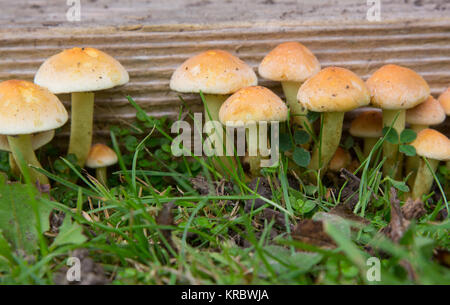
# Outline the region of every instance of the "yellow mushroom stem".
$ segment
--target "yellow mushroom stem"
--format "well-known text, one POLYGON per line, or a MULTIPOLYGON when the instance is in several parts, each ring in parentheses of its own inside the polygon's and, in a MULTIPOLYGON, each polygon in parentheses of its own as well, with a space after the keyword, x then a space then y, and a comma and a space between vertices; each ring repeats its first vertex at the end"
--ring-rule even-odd
POLYGON ((300 82, 284 81, 281 82, 282 86, 286 99, 288 105, 290 109, 290 113, 291 119, 294 123, 301 126, 306 131, 313 131, 312 126, 307 117, 308 110, 301 106, 297 99, 297 95, 300 87, 303 84, 300 82))
MULTIPOLYGON (((216 121, 220 123, 219 116, 219 112, 222 105, 229 95, 224 95, 204 94, 205 106, 208 108, 205 108, 205 123, 209 121, 216 121)), ((224 147, 224 155, 216 157, 219 159, 213 159, 214 168, 220 173, 224 175, 229 175, 236 172, 237 165, 234 157, 230 156, 226 156, 225 150, 226 146, 224 140, 218 138, 218 141, 214 142, 224 147), (222 162, 223 166, 220 164, 222 162)))
POLYGON ((424 129, 428 128, 428 125, 412 124, 411 123, 410 129, 411 129, 417 133, 418 133, 424 129))
POLYGON ((77 163, 80 167, 84 167, 89 151, 91 147, 93 130, 94 97, 94 93, 90 92, 72 92, 71 111, 71 130, 68 154, 74 154, 77 158, 77 163))
POLYGON ((434 179, 434 173, 437 169, 440 160, 428 159, 428 162, 432 171, 431 172, 423 158, 421 158, 419 164, 419 165, 412 190, 413 199, 421 199, 421 197, 429 192, 433 183, 434 179))
MULTIPOLYGON (((33 166, 37 168, 42 168, 32 148, 31 135, 28 134, 26 135, 8 136, 8 142, 12 153, 16 162, 19 166, 21 172, 24 173, 26 169, 24 166, 33 166), (22 159, 23 160, 23 164, 19 161, 22 159)), ((49 184, 48 178, 34 169, 28 168, 30 178, 33 183, 37 181, 41 184, 49 184)))
POLYGON ((256 132, 254 133, 250 133, 249 127, 245 129, 246 136, 246 140, 248 155, 248 160, 250 167, 250 172, 252 177, 258 177, 260 172, 261 166, 260 167, 261 159, 261 158, 258 147, 258 142, 259 128, 257 123, 256 126, 256 132), (250 155, 251 151, 256 152, 256 155, 250 155))
MULTIPOLYGON (((386 159, 383 168, 383 174, 386 176, 390 176, 394 178, 401 173, 401 171, 403 156, 399 151, 399 145, 390 143, 388 141, 384 141, 383 146, 383 155, 386 159)), ((404 130, 405 124, 405 120, 406 112, 404 109, 396 110, 383 109, 383 126, 388 127, 392 126, 392 128, 396 130, 399 135, 404 130)))
POLYGON ((321 169, 321 175, 323 175, 325 170, 336 151, 339 145, 341 137, 344 117, 345 112, 324 112, 322 115, 321 140, 320 138, 314 147, 310 163, 308 167, 311 170, 317 170, 321 169))
MULTIPOLYGON (((417 156, 406 157, 406 175, 411 174, 410 178, 408 180, 409 185, 412 187, 413 184, 416 176, 419 165, 420 158, 417 156)), ((428 128, 428 125, 411 124, 410 128, 417 133, 418 133, 424 129, 428 128)))
POLYGON ((105 186, 107 186, 107 167, 98 167, 100 168, 96 168, 96 177, 99 182, 105 186))
POLYGON ((9 153, 9 163, 10 169, 12 174, 18 177, 20 176, 20 169, 17 164, 12 153, 9 153))

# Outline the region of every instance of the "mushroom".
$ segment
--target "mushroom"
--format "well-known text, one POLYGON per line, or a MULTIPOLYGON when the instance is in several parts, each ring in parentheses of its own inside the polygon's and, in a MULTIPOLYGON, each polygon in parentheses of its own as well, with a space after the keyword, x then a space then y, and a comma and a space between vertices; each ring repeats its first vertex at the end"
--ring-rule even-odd
MULTIPOLYGON (((426 100, 426 101, 406 111, 406 123, 410 124, 411 129, 412 129, 417 133, 431 125, 439 125, 445 120, 446 116, 444 110, 439 102, 431 96, 426 100)), ((406 171, 407 173, 416 171, 419 163, 419 159, 416 155, 412 157, 408 157, 406 161, 406 171)))
MULTIPOLYGON (((35 151, 43 146, 47 144, 54 138, 55 132, 54 130, 50 130, 31 135, 31 143, 33 151, 35 151)), ((6 151, 10 152, 9 157, 9 162, 11 170, 16 176, 20 175, 20 170, 12 155, 8 140, 8 137, 4 135, 0 135, 0 150, 6 151)))
POLYGON ((406 111, 406 123, 410 124, 411 129, 412 129, 417 133, 431 125, 438 125, 445 121, 446 115, 442 106, 436 99, 429 95, 429 98, 424 102, 406 111))
POLYGON ((330 67, 323 69, 314 76, 309 79, 300 87, 297 98, 299 103, 309 110, 323 113, 322 118, 321 138, 315 145, 310 163, 308 167, 313 170, 325 169, 336 151, 340 142, 344 117, 345 112, 366 105, 370 102, 369 92, 364 83, 358 76, 349 70, 337 67, 330 67))
POLYGON ((257 77, 253 70, 245 63, 234 55, 222 50, 209 50, 190 58, 177 68, 173 74, 170 81, 170 88, 175 91, 185 93, 198 93, 201 91, 204 95, 206 105, 208 109, 205 109, 205 120, 219 121, 219 110, 225 100, 232 94, 244 87, 253 86, 257 85, 257 77))
POLYGON ((424 129, 419 132, 416 139, 411 143, 415 148, 417 153, 419 156, 428 158, 429 169, 423 157, 420 161, 416 177, 415 178, 412 193, 413 199, 421 199, 421 197, 429 192, 434 180, 434 173, 438 167, 439 161, 446 161, 450 160, 450 141, 446 136, 435 130, 431 129, 424 129))
MULTIPOLYGON (((382 109, 383 115, 383 126, 392 127, 399 134, 405 129, 405 123, 406 109, 412 108, 425 101, 430 95, 430 89, 427 83, 422 77, 412 70, 404 67, 390 64, 382 67, 373 73, 366 83, 371 95, 371 102, 374 106, 382 109)), ((386 141, 383 144, 383 154, 386 159, 383 165, 383 174, 386 176, 390 174, 394 178, 401 172, 400 168, 402 163, 403 155, 399 153, 398 144, 393 144, 386 141)))
POLYGON ((288 104, 293 122, 302 126, 306 130, 312 131, 312 127, 306 117, 307 110, 302 107, 297 101, 297 94, 300 87, 306 80, 320 71, 321 67, 319 62, 312 52, 302 44, 297 42, 285 42, 276 47, 266 55, 260 64, 258 69, 259 73, 263 78, 275 81, 280 81, 288 104))
MULTIPOLYGON (((9 147, 15 160, 19 166, 22 174, 25 169, 20 161, 22 159, 25 165, 31 165, 38 168, 42 168, 34 152, 32 144, 32 134, 55 129, 60 127, 65 124, 68 119, 68 115, 66 110, 58 98, 46 89, 27 81, 17 80, 9 80, 0 83, 0 134, 7 136, 9 147)), ((48 178, 44 175, 33 169, 29 170, 31 181, 37 181, 41 184, 49 184, 48 178)))
POLYGON ((261 154, 258 150, 258 139, 259 129, 258 124, 261 122, 273 122, 271 121, 284 122, 287 118, 288 110, 284 102, 275 94, 270 90, 261 86, 254 86, 241 89, 228 98, 221 107, 219 113, 220 121, 227 126, 240 127, 246 127, 246 139, 248 148, 250 169, 252 176, 258 176, 260 168, 261 154), (249 134, 249 128, 256 127, 256 133, 249 134), (251 152, 256 152, 256 154, 251 152))
POLYGON ((375 110, 367 110, 359 113, 354 120, 353 120, 349 129, 350 134, 355 137, 363 138, 363 155, 367 158, 380 137, 382 136, 382 115, 381 111, 375 110))
POLYGON ((342 168, 346 168, 351 164, 352 160, 350 153, 346 150, 341 147, 338 147, 338 148, 330 161, 329 165, 329 169, 334 172, 339 172, 342 168))
POLYGON ((447 116, 449 116, 450 114, 450 87, 439 96, 438 100, 443 108, 446 115, 447 116))
MULTIPOLYGON (((222 50, 209 50, 194 56, 188 59, 178 67, 172 75, 170 81, 170 88, 175 91, 185 93, 196 93, 203 92, 205 101, 205 122, 212 121, 219 121, 219 110, 225 100, 232 94, 242 88, 257 85, 257 77, 254 71, 245 63, 234 55, 222 50)), ((220 160, 231 170, 235 172, 236 166, 227 162, 227 158, 221 156, 220 160)), ((216 144, 223 145, 223 139, 218 138, 217 133, 212 133, 210 136, 216 135, 216 144)), ((223 172, 218 164, 215 164, 216 169, 223 172)), ((230 161, 234 163, 234 159, 230 157, 230 161)))
POLYGON ((48 89, 54 94, 71 93, 71 132, 68 153, 76 155, 78 165, 83 167, 91 147, 93 131, 94 91, 102 90, 125 84, 129 81, 129 75, 123 66, 115 59, 102 51, 92 48, 73 48, 61 52, 47 59, 40 67, 35 76, 34 82, 39 85, 48 89))
POLYGON ((90 168, 96 169, 96 177, 99 182, 106 186, 107 184, 107 167, 115 164, 118 162, 118 158, 116 154, 112 149, 107 146, 103 144, 96 144, 91 147, 88 156, 86 160, 86 166, 90 168))
MULTIPOLYGON (((450 116, 450 87, 440 95, 438 99, 445 112, 446 116, 450 116)), ((446 167, 449 172, 450 170, 450 161, 447 161, 446 163, 446 167)))

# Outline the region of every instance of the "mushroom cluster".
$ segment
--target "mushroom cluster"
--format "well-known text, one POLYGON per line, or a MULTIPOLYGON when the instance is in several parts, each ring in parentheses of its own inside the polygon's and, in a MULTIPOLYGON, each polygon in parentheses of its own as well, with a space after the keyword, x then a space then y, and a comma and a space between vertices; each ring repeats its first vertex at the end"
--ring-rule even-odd
MULTIPOLYGON (((246 133, 247 153, 243 161, 249 163, 251 176, 260 176, 260 138, 251 135, 250 127, 259 122, 277 121, 281 122, 286 120, 294 124, 292 132, 300 128, 311 134, 314 144, 311 152, 312 156, 306 171, 310 179, 321 177, 327 170, 336 171, 343 167, 354 167, 358 163, 347 150, 341 146, 345 113, 363 107, 351 123, 349 134, 356 138, 362 138, 363 146, 357 154, 359 158, 368 158, 374 149, 382 146, 383 175, 396 179, 402 174, 412 173, 411 184, 417 188, 413 195, 423 194, 423 189, 428 190, 430 182, 421 158, 430 158, 432 171, 438 160, 445 160, 450 167, 450 157, 445 149, 437 158, 435 154, 424 154, 419 143, 423 132, 443 122, 450 109, 450 90, 445 91, 436 101, 430 94, 430 89, 426 81, 416 72, 408 68, 392 64, 383 66, 377 70, 365 81, 350 70, 340 67, 327 67, 322 70, 319 60, 306 46, 297 42, 286 42, 277 46, 264 57, 258 67, 259 75, 263 78, 272 81, 280 82, 287 105, 283 108, 279 98, 267 88, 256 86, 256 78, 249 67, 228 52, 217 50, 207 51, 191 58, 178 67, 172 76, 170 86, 176 92, 205 93, 206 119, 219 120, 223 125, 245 127, 246 133), (417 156, 408 155, 406 171, 403 167, 403 158, 402 145, 405 138, 413 140, 418 132, 416 142, 407 145, 408 151, 417 149, 417 156), (386 140, 386 133, 394 129, 399 137, 398 142, 386 140), (321 118, 318 126, 313 123, 312 117, 318 117, 315 113, 319 113, 321 118), (406 133, 409 137, 402 134, 405 128, 410 128, 406 133)), ((440 133, 440 145, 448 145, 449 139, 440 133)), ((296 162, 291 162, 293 168, 297 169, 296 162)), ((309 145, 302 145, 303 148, 309 149, 309 145)), ((286 154, 287 159, 293 155, 286 154)))
MULTIPOLYGON (((22 80, 8 80, 0 83, 0 150, 10 152, 9 162, 12 172, 18 176, 27 173, 33 183, 49 184, 48 178, 37 169, 42 167, 34 152, 52 140, 55 134, 55 129, 63 126, 68 120, 68 112, 55 94, 72 93, 70 144, 67 153, 76 155, 78 166, 84 167, 91 148, 93 129, 94 91, 107 89, 127 83, 129 79, 127 71, 117 60, 102 51, 92 48, 73 48, 62 52, 51 57, 42 64, 35 75, 34 83, 22 80)), ((104 169, 96 171, 101 174, 99 179, 105 184, 104 169)))
MULTIPOLYGON (((365 81, 348 69, 331 66, 322 69, 319 60, 306 46, 297 42, 286 42, 277 46, 263 58, 258 68, 259 75, 267 80, 280 82, 286 102, 269 89, 258 85, 257 75, 252 68, 236 56, 224 50, 207 50, 184 61, 173 73, 170 80, 170 88, 176 92, 201 94, 204 98, 205 122, 213 123, 214 148, 235 146, 220 136, 224 127, 243 128, 247 145, 245 159, 249 164, 249 174, 254 177, 261 175, 261 163, 269 149, 275 150, 278 156, 278 138, 268 137, 262 123, 293 122, 282 127, 290 134, 301 129, 310 134, 311 138, 298 140, 303 149, 309 149, 308 140, 313 139, 311 157, 302 173, 312 180, 319 178, 327 171, 336 172, 341 168, 354 167, 355 162, 348 148, 344 149, 342 141, 345 114, 358 108, 371 106, 371 109, 359 109, 349 129, 349 135, 362 139, 363 147, 357 153, 358 157, 369 158, 374 149, 382 146, 383 174, 395 179, 403 174, 411 178, 412 196, 418 199, 430 190, 439 161, 445 161, 450 169, 450 141, 447 136, 431 128, 442 123, 450 113, 450 87, 437 98, 431 97, 429 85, 419 74, 408 68, 392 64, 382 66, 365 81), (408 149, 416 150, 417 156, 409 153, 404 170, 401 136, 408 126, 414 134, 408 149), (394 129, 400 141, 386 141, 386 133, 394 129), (319 116, 318 124, 313 124, 313 116, 319 116)), ((71 94, 70 139, 67 152, 76 156, 78 166, 96 169, 97 180, 107 186, 107 167, 117 163, 117 154, 104 144, 92 145, 94 106, 94 92, 126 84, 129 80, 128 72, 117 60, 102 51, 92 48, 73 48, 59 53, 47 59, 38 69, 33 83, 21 80, 9 80, 0 83, 0 150, 10 152, 10 166, 17 176, 29 176, 33 182, 48 184, 49 180, 42 172, 40 163, 34 152, 53 139, 56 129, 64 125, 68 119, 68 112, 55 94, 71 94)), ((237 160, 218 155, 213 162, 218 172, 236 172, 237 160)), ((286 154, 288 162, 292 155, 286 154)))

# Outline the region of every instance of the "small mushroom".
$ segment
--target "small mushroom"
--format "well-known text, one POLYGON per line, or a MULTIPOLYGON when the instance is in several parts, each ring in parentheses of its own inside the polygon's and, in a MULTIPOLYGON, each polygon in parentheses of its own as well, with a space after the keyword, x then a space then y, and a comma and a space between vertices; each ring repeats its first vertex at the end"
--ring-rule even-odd
MULTIPOLYGON (((66 110, 58 98, 46 89, 27 81, 17 80, 9 80, 0 83, 0 134, 7 136, 9 147, 22 173, 25 170, 19 161, 22 157, 25 165, 31 165, 38 168, 42 168, 34 152, 32 141, 32 134, 52 130, 60 127, 65 124, 68 119, 68 115, 66 110)), ((34 169, 29 169, 30 177, 33 182, 37 181, 41 184, 49 184, 48 178, 34 169)))
POLYGON ((35 83, 50 90, 53 94, 71 93, 72 97, 71 110, 71 129, 68 153, 73 154, 77 157, 77 162, 80 167, 84 166, 88 154, 91 147, 93 131, 94 95, 94 91, 104 90, 125 84, 129 81, 129 76, 126 70, 117 60, 105 53, 94 48, 78 48, 78 47, 63 51, 49 58, 41 65, 34 78, 35 83))
POLYGON ((426 128, 433 125, 438 125, 445 121, 446 115, 442 106, 436 99, 429 95, 429 98, 424 102, 406 111, 406 123, 410 124, 411 129, 412 129, 417 133, 426 128))
POLYGON ((86 160, 86 166, 90 168, 96 169, 96 177, 99 182, 106 186, 107 184, 107 167, 114 165, 118 162, 118 158, 116 154, 112 149, 107 146, 103 144, 96 144, 91 147, 88 156, 86 160))
POLYGON ((309 79, 300 87, 297 98, 299 103, 308 110, 323 113, 322 118, 322 124, 321 137, 315 145, 309 167, 312 170, 322 170, 321 174, 323 174, 340 143, 345 112, 352 110, 359 107, 368 105, 370 98, 369 92, 364 83, 358 76, 349 70, 337 67, 329 67, 324 69, 309 79))
POLYGON ((352 122, 348 132, 355 137, 363 138, 363 154, 367 158, 371 151, 379 139, 382 135, 382 115, 381 111, 377 110, 367 110, 359 113, 356 117, 352 122))
MULTIPOLYGON (((242 88, 257 85, 257 77, 252 68, 237 57, 223 50, 209 50, 192 57, 188 59, 174 71, 170 80, 170 88, 176 92, 189 93, 199 93, 200 91, 204 94, 205 104, 205 122, 211 121, 215 121, 219 122, 219 110, 226 99, 232 94, 242 88)), ((236 171, 236 165, 233 158, 228 159, 234 164, 229 164, 227 157, 219 157, 224 165, 232 171, 236 171)), ((223 145, 224 141, 218 137, 215 138, 218 145, 223 145)), ((221 166, 215 161, 215 166, 217 170, 223 173, 221 166)), ((214 137, 218 133, 213 133, 210 137, 214 137)))
MULTIPOLYGON (((432 125, 438 125, 445 121, 446 116, 444 110, 439 102, 431 96, 426 100, 426 101, 406 111, 406 123, 410 124, 411 129, 412 129, 417 133, 424 129, 425 129, 432 125)), ((419 164, 419 158, 416 156, 406 158, 406 173, 415 173, 419 164)))
MULTIPOLYGON (((32 147, 33 151, 35 151, 40 148, 47 144, 54 138, 55 132, 54 130, 50 130, 30 135, 31 137, 32 147)), ((20 170, 12 155, 7 136, 3 135, 0 135, 0 150, 6 151, 10 152, 9 157, 9 162, 11 170, 16 176, 20 175, 20 170)))
POLYGON ((429 192, 433 183, 434 179, 433 175, 437 168, 440 161, 446 161, 450 160, 450 141, 446 136, 435 130, 431 129, 424 129, 419 132, 416 139, 410 144, 415 147, 416 151, 419 156, 427 158, 431 169, 431 172, 423 158, 420 161, 416 177, 415 178, 412 191, 412 195, 414 199, 421 199, 421 197, 429 192))
MULTIPOLYGON (((450 116, 450 87, 440 95, 438 99, 441 105, 442 106, 447 117, 450 116)), ((447 161, 446 163, 446 167, 449 172, 450 170, 450 161, 447 161)))
MULTIPOLYGON (((383 126, 392 127, 400 134, 404 130, 405 126, 406 109, 413 108, 426 100, 430 95, 430 89, 426 81, 418 74, 410 69, 396 65, 389 64, 382 67, 373 73, 366 83, 371 95, 371 102, 373 106, 382 109, 383 115, 383 126)), ((398 144, 393 144, 386 141, 383 144, 383 154, 386 160, 383 166, 383 173, 385 176, 390 175, 394 177, 401 173, 403 155, 399 153, 398 144)))
POLYGON ((338 147, 338 148, 330 161, 329 165, 329 169, 334 172, 339 172, 342 168, 346 168, 347 169, 350 164, 351 164, 352 160, 350 153, 346 150, 341 147, 338 147))
POLYGON ((275 121, 282 122, 287 119, 288 110, 284 102, 275 94, 270 90, 261 86, 253 86, 239 90, 227 99, 222 106, 219 113, 220 121, 227 126, 246 127, 246 138, 248 151, 256 152, 256 156, 249 155, 248 159, 250 166, 250 171, 253 176, 258 176, 260 168, 261 155, 258 149, 258 137, 259 133, 258 124, 261 122, 268 122, 275 121), (255 125, 256 134, 250 134, 248 129, 255 125))
POLYGON ((263 78, 275 81, 280 81, 283 89, 293 122, 301 126, 306 130, 313 130, 306 116, 307 110, 297 102, 297 96, 299 88, 306 80, 320 71, 321 67, 319 62, 313 53, 306 47, 300 43, 296 42, 285 42, 276 47, 266 55, 260 64, 258 69, 259 73, 263 78))

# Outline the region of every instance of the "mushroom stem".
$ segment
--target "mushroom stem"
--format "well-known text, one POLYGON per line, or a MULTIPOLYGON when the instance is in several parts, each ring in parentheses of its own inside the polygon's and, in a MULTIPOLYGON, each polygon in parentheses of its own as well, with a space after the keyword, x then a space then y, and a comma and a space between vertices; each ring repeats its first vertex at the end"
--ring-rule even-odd
MULTIPOLYGON (((322 115, 322 121, 321 138, 318 143, 315 144, 312 156, 311 161, 308 167, 309 169, 314 170, 325 169, 332 158, 338 147, 340 142, 344 117, 344 112, 324 112, 322 115)), ((322 170, 322 175, 324 173, 322 170)))
POLYGON ((17 163, 14 159, 14 157, 12 153, 9 153, 9 163, 10 169, 12 174, 18 177, 20 176, 20 169, 17 164, 17 163))
POLYGON ((412 193, 413 199, 421 199, 421 197, 429 192, 433 183, 434 179, 433 173, 435 172, 439 164, 439 160, 429 159, 428 158, 428 162, 431 168, 432 172, 431 173, 424 159, 420 159, 419 165, 416 177, 414 181, 414 185, 412 189, 412 193))
POLYGON ((97 180, 105 186, 107 186, 107 168, 105 167, 98 167, 100 168, 96 168, 96 176, 97 180))
POLYGON ((374 138, 372 137, 370 138, 364 138, 364 145, 363 149, 364 157, 366 157, 367 158, 374 147, 378 141, 378 138, 374 138))
POLYGON ((211 120, 214 121, 219 121, 219 114, 220 108, 224 102, 228 97, 228 95, 220 95, 208 94, 204 94, 205 106, 207 106, 207 110, 205 107, 205 122, 207 122, 211 120))
MULTIPOLYGON (((409 180, 409 181, 413 182, 415 178, 415 175, 417 171, 419 164, 419 157, 417 156, 413 156, 411 157, 407 157, 406 160, 406 174, 408 174, 411 172, 413 173, 409 180)), ((411 124, 411 129, 418 133, 424 129, 428 128, 428 126, 427 125, 411 124)))
MULTIPOLYGON (((383 168, 383 173, 386 177, 389 175, 394 178, 401 172, 401 165, 403 158, 403 154, 399 153, 398 144, 393 144, 386 141, 383 144, 383 154, 386 159, 383 168)), ((406 111, 403 109, 397 110, 383 109, 383 126, 388 127, 392 126, 397 132, 399 135, 404 129, 405 125, 405 121, 406 111)))
MULTIPOLYGON (((27 134, 26 135, 8 136, 8 140, 10 148, 15 160, 23 174, 25 168, 22 168, 23 165, 27 166, 31 165, 38 168, 42 168, 32 148, 31 135, 27 134), (24 164, 21 164, 20 159, 23 158, 24 164)), ((29 169, 30 178, 33 183, 37 181, 41 184, 49 184, 49 181, 47 177, 33 169, 29 169)))
POLYGON ((77 164, 83 168, 90 149, 92 141, 93 118, 94 106, 94 93, 88 92, 72 92, 71 115, 71 130, 68 154, 74 154, 77 158, 77 164))
POLYGON ((297 95, 300 87, 303 84, 299 82, 285 81, 281 82, 282 86, 286 99, 288 105, 289 105, 291 117, 294 122, 299 125, 302 126, 305 131, 313 131, 311 124, 306 116, 308 112, 305 108, 301 106, 297 99, 297 95))
MULTIPOLYGON (((221 107, 224 102, 230 95, 224 95, 204 94, 205 105, 207 109, 205 107, 205 123, 209 121, 216 121, 220 123, 219 116, 219 112, 221 107)), ((224 150, 224 156, 217 156, 223 164, 223 166, 227 168, 232 173, 236 171, 237 166, 236 162, 232 156, 227 156, 224 150)), ((226 174, 226 170, 222 167, 218 159, 213 159, 214 168, 222 174, 226 174)), ((220 139, 215 143, 221 143, 218 145, 224 145, 224 139, 220 139)), ((227 148, 225 144, 224 149, 227 148)))
POLYGON ((427 125, 411 124, 410 128, 417 133, 418 133, 424 129, 428 128, 428 125, 427 125))
POLYGON ((254 137, 251 135, 248 128, 247 127, 245 131, 246 133, 246 138, 248 155, 248 159, 250 167, 250 172, 252 177, 257 177, 259 176, 261 159, 258 148, 258 139, 259 131, 258 124, 256 124, 256 132, 254 137), (250 151, 256 147, 256 156, 250 156, 250 151))

